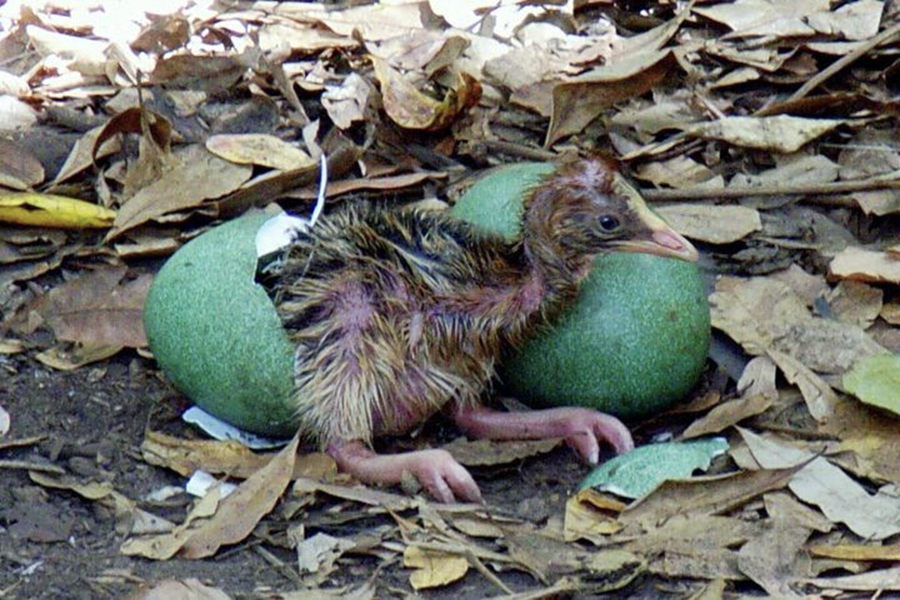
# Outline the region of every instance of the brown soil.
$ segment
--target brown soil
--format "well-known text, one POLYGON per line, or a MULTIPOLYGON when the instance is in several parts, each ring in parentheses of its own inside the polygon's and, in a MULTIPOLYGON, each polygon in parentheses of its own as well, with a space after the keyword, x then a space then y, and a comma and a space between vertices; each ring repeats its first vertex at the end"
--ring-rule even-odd
MULTIPOLYGON (((123 556, 118 549, 125 536, 117 534, 113 512, 72 492, 46 488, 32 482, 26 469, 0 467, 0 598, 120 598, 164 578, 197 578, 235 597, 277 597, 277 593, 297 590, 295 553, 287 547, 285 531, 290 524, 278 507, 243 544, 223 549, 214 559, 153 561, 123 556)), ((191 499, 184 494, 162 503, 144 500, 150 493, 168 485, 184 485, 178 474, 142 462, 139 448, 147 426, 187 438, 199 434, 177 420, 183 401, 158 376, 154 363, 124 352, 115 358, 68 373, 53 371, 24 356, 0 357, 0 400, 13 419, 13 433, 6 438, 41 437, 41 441, 29 446, 1 450, 0 459, 60 467, 84 480, 105 481, 152 513, 181 523, 191 499)), ((564 448, 513 466, 475 471, 489 503, 538 522, 552 514, 561 514, 566 495, 588 471, 564 448)), ((353 555, 343 557, 337 577, 323 587, 376 581, 377 597, 401 597, 412 593, 406 570, 396 561, 384 564, 376 557, 353 555)), ((382 516, 346 521, 325 518, 335 511, 337 500, 323 498, 304 511, 307 535, 319 530, 337 536, 349 536, 395 522, 382 516)), ((433 598, 484 598, 501 592, 481 574, 471 573, 461 582, 424 595, 433 598)), ((514 590, 534 589, 539 583, 514 570, 499 575, 514 590)), ((430 425, 423 435, 437 443, 456 434, 448 424, 438 422, 430 425)), ((629 596, 655 595, 650 581, 644 580, 631 588, 629 596)))

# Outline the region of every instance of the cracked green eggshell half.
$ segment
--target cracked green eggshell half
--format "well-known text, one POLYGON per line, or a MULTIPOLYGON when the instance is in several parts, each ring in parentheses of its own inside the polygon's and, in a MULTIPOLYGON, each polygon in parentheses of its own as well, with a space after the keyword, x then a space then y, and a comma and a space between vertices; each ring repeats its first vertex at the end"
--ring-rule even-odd
MULTIPOLYGON (((585 406, 625 418, 640 417, 664 410, 686 395, 697 381, 706 361, 710 339, 710 312, 703 282, 697 265, 682 260, 635 253, 610 253, 597 258, 576 302, 550 330, 541 333, 501 361, 499 368, 501 387, 532 407, 585 406)), ((521 163, 498 168, 475 183, 453 208, 451 214, 511 239, 518 235, 523 195, 555 167, 547 163, 521 163)))
POLYGON ((268 436, 291 436, 297 429, 288 402, 292 387, 293 347, 265 290, 254 281, 257 261, 255 239, 258 229, 271 215, 254 214, 242 217, 214 228, 186 244, 167 261, 155 278, 144 307, 144 326, 150 348, 163 371, 176 387, 200 407, 217 417, 247 431, 268 436))

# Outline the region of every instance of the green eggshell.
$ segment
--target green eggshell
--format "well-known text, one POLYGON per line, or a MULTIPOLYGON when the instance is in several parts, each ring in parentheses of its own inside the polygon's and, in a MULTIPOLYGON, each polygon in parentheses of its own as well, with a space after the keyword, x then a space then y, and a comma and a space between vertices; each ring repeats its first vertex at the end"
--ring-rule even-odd
POLYGON ((612 253, 597 258, 575 304, 551 331, 530 340, 500 365, 501 380, 513 394, 532 406, 547 407, 579 405, 590 407, 625 418, 640 417, 666 409, 689 392, 699 377, 705 365, 710 341, 710 314, 704 286, 696 265, 681 260, 634 253, 612 253))
MULTIPOLYGON (((687 394, 697 381, 706 361, 711 336, 709 307, 702 278, 696 265, 685 261, 635 253, 614 253, 598 257, 576 303, 551 330, 532 339, 499 364, 500 379, 509 392, 535 407, 586 406, 627 418, 642 416, 663 410, 687 394)), ((473 186, 450 213, 489 231, 511 236, 517 233, 523 193, 554 167, 546 163, 526 163, 493 172, 473 186)))
POLYGON ((457 202, 450 211, 454 217, 475 224, 485 231, 499 234, 509 240, 513 240, 519 235, 521 224, 522 196, 529 188, 538 184, 543 176, 552 172, 555 167, 552 163, 525 162, 507 165, 493 169, 482 176, 457 202))
POLYGON ((263 288, 254 282, 256 266, 255 232, 270 215, 254 214, 218 226, 188 243, 170 258, 156 276, 145 303, 144 326, 150 348, 159 364, 173 384, 200 407, 221 419, 250 432, 273 436, 290 436, 296 431, 296 421, 288 404, 292 389, 293 349, 274 307, 263 288))

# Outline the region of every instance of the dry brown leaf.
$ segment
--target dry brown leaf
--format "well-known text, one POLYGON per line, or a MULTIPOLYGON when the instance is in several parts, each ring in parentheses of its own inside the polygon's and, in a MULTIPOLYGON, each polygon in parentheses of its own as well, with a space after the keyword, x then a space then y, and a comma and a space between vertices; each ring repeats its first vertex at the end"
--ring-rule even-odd
POLYGON ((262 517, 269 513, 275 505, 290 482, 293 471, 300 436, 299 431, 290 443, 262 468, 247 479, 231 494, 223 500, 218 510, 208 521, 199 526, 184 544, 180 553, 183 557, 193 559, 211 556, 222 546, 236 543, 246 538, 262 517))
POLYGON ((787 354, 771 348, 767 350, 767 355, 778 367, 782 371, 789 382, 796 385, 800 390, 811 416, 819 422, 830 417, 838 400, 837 396, 829 384, 798 360, 787 354))
POLYGON ((159 535, 133 537, 125 540, 120 547, 120 552, 127 556, 139 556, 156 560, 168 560, 176 554, 199 528, 197 524, 214 514, 219 505, 221 495, 220 490, 220 484, 216 484, 194 505, 182 524, 178 525, 170 532, 159 535))
POLYGON ((686 126, 683 131, 690 136, 705 139, 714 139, 724 141, 737 146, 786 153, 795 152, 809 142, 835 129, 846 121, 834 119, 812 119, 781 115, 772 117, 727 117, 714 121, 686 126))
POLYGON ((387 4, 382 3, 351 7, 343 10, 336 10, 324 3, 291 3, 279 5, 278 14, 293 18, 305 22, 319 23, 328 29, 343 36, 354 37, 368 41, 379 41, 405 35, 412 31, 427 29, 418 2, 387 4))
POLYGON ((861 561, 900 561, 900 544, 885 545, 881 546, 856 544, 841 544, 837 545, 813 545, 808 547, 808 551, 815 556, 844 560, 861 561))
MULTIPOLYGON (((869 494, 861 485, 823 457, 818 457, 809 462, 794 475, 789 485, 790 490, 802 500, 820 507, 825 515, 832 521, 845 523, 853 532, 863 538, 879 540, 900 533, 900 504, 887 493, 869 494)), ((740 432, 756 460, 765 468, 784 468, 801 464, 813 458, 813 454, 768 437, 764 437, 739 427, 740 432)))
POLYGON ((738 566, 741 571, 764 589, 771 597, 784 598, 801 598, 790 586, 797 578, 809 575, 803 571, 801 549, 812 531, 808 527, 772 518, 765 520, 762 534, 754 537, 741 547, 738 556, 738 566))
POLYGON ((464 437, 460 437, 443 446, 443 449, 449 451, 457 461, 466 466, 484 466, 505 464, 549 452, 560 444, 561 439, 532 440, 514 440, 510 441, 481 439, 477 440, 469 440, 464 437))
POLYGON ((677 231, 691 239, 717 244, 727 244, 743 239, 754 232, 763 229, 759 213, 756 209, 740 206, 713 205, 705 203, 673 203, 656 207, 656 211, 677 231))
POLYGON ((326 581, 337 567, 335 563, 342 555, 356 547, 356 543, 350 540, 338 538, 319 532, 311 537, 302 540, 298 540, 296 549, 297 553, 299 571, 303 575, 311 574, 315 576, 315 581, 320 582, 326 581))
POLYGON ((364 120, 372 91, 372 86, 362 77, 358 73, 353 73, 342 81, 339 86, 326 86, 326 90, 321 97, 322 105, 335 125, 342 129, 348 129, 354 123, 364 120))
POLYGON ((894 567, 885 569, 870 571, 862 574, 839 577, 827 577, 803 580, 803 582, 825 589, 854 590, 867 591, 882 594, 886 591, 895 591, 900 590, 900 567, 894 567))
POLYGON ((215 474, 225 474, 239 478, 247 478, 266 464, 274 457, 276 453, 262 454, 254 453, 245 446, 234 440, 223 441, 211 440, 189 440, 178 438, 148 429, 141 445, 141 452, 143 460, 150 464, 171 469, 187 478, 199 469, 215 474))
POLYGON ((205 585, 195 578, 189 578, 181 580, 169 579, 161 581, 149 589, 142 589, 128 596, 125 600, 230 600, 231 597, 220 589, 205 585))
POLYGON ((857 247, 848 247, 833 258, 829 266, 829 274, 836 278, 876 283, 886 283, 900 284, 900 260, 890 257, 888 253, 864 249, 857 247))
POLYGON ((407 546, 403 555, 403 562, 404 566, 415 569, 410 576, 410 583, 416 591, 444 586, 459 580, 465 576, 469 568, 469 561, 464 557, 454 554, 421 548, 417 546, 407 546))
POLYGON ((755 175, 740 173, 736 174, 729 182, 729 187, 750 187, 759 186, 782 185, 786 182, 793 184, 807 183, 812 184, 820 184, 837 180, 839 175, 839 166, 823 155, 805 155, 799 154, 789 155, 779 160, 777 168, 765 170, 755 175))
POLYGON ((877 0, 859 0, 845 5, 833 11, 821 11, 808 16, 807 23, 820 33, 850 40, 865 40, 875 36, 878 32, 882 19, 882 14, 885 8, 885 4, 877 0))
POLYGON ((815 301, 826 294, 830 289, 825 279, 824 275, 814 274, 810 274, 796 264, 793 264, 785 270, 771 274, 771 278, 775 279, 789 286, 803 301, 807 307, 812 307, 815 301))
POLYGON ((671 51, 644 51, 617 57, 612 63, 592 70, 585 75, 559 84, 554 88, 552 113, 544 146, 549 147, 562 138, 581 131, 605 109, 622 100, 641 95, 664 79, 677 64, 671 51))
POLYGON ((439 131, 448 127, 467 110, 477 104, 481 96, 481 85, 471 76, 466 73, 458 73, 453 87, 447 91, 442 99, 437 100, 422 92, 405 76, 383 59, 373 57, 375 72, 381 87, 382 101, 386 112, 391 119, 400 126, 408 129, 428 131, 439 131))
POLYGON ((275 22, 265 23, 259 30, 259 46, 263 53, 268 55, 288 49, 296 54, 305 55, 332 49, 350 51, 360 46, 358 41, 349 36, 339 35, 324 28, 312 26, 308 23, 299 23, 288 21, 280 20, 275 22))
POLYGON ((690 516, 678 515, 662 522, 661 526, 648 529, 645 534, 638 537, 624 546, 626 550, 650 557, 650 571, 669 576, 684 576, 713 579, 721 577, 732 579, 743 578, 738 569, 738 555, 729 549, 753 537, 758 533, 759 525, 730 517, 694 515, 690 516))
POLYGON ((153 278, 148 274, 141 275, 130 281, 126 279, 127 267, 101 268, 56 287, 38 302, 35 308, 59 340, 73 341, 84 344, 126 347, 140 347, 146 345, 142 318, 143 304, 153 278))
POLYGON ((220 134, 209 137, 206 141, 206 148, 216 156, 237 164, 253 164, 283 170, 288 170, 309 168, 319 163, 303 150, 275 136, 266 134, 220 134))
POLYGON ((231 88, 242 76, 248 67, 252 65, 259 50, 251 47, 242 54, 225 56, 205 56, 186 54, 176 54, 158 61, 151 75, 152 82, 170 87, 204 91, 210 93, 217 93, 231 88))
POLYGON ((807 23, 807 19, 817 13, 830 11, 830 3, 826 0, 800 0, 787 4, 774 0, 737 0, 736 2, 694 8, 694 12, 710 19, 728 26, 733 30, 732 37, 774 36, 775 38, 795 36, 804 37, 811 36, 815 32, 807 23))
POLYGON ((754 395, 740 398, 720 404, 714 408, 704 417, 696 420, 683 432, 682 437, 688 439, 719 432, 745 419, 762 413, 772 405, 773 400, 761 395, 754 395))
POLYGON ((78 174, 92 166, 95 160, 119 151, 121 147, 121 141, 117 137, 108 140, 98 147, 96 141, 104 130, 104 125, 90 130, 77 140, 68 155, 65 162, 51 183, 56 185, 78 174))
POLYGON ((849 323, 865 329, 869 327, 879 315, 882 309, 884 292, 880 289, 861 282, 848 280, 840 282, 836 288, 826 296, 833 316, 842 322, 849 323))
POLYGON ((724 475, 700 477, 679 481, 672 480, 664 482, 653 493, 628 507, 620 517, 620 521, 626 524, 644 524, 663 523, 666 519, 676 516, 718 515, 739 507, 753 499, 773 490, 783 488, 797 471, 797 467, 781 469, 746 471, 724 475))
POLYGON ((568 542, 584 539, 599 544, 605 543, 606 537, 621 530, 624 526, 614 517, 624 509, 625 505, 618 501, 592 489, 578 491, 579 492, 567 500, 566 505, 563 530, 563 539, 568 542))
POLYGON ((292 488, 291 494, 295 496, 320 492, 334 497, 361 503, 371 506, 379 507, 396 512, 407 510, 416 506, 416 500, 408 496, 391 493, 359 486, 352 487, 325 483, 306 477, 301 477, 296 479, 292 488))
POLYGON ((113 356, 122 350, 122 346, 114 345, 68 344, 58 345, 37 354, 34 358, 45 365, 61 371, 70 371, 78 369, 88 364, 104 360, 113 356))
MULTIPOLYGON (((704 188, 708 187, 716 189, 724 187, 724 179, 721 175, 717 175, 707 167, 686 156, 679 156, 662 161, 656 161, 641 165, 634 174, 637 178, 648 181, 660 187, 669 187, 677 189, 692 188, 704 188)), ((660 207, 655 207, 658 212, 660 207)))
POLYGON ((747 279, 723 277, 717 282, 715 292, 710 296, 712 325, 724 331, 752 355, 768 355, 792 382, 799 386, 812 413, 818 420, 827 417, 836 399, 829 385, 813 371, 838 374, 847 370, 861 358, 887 352, 857 326, 812 316, 802 300, 785 284, 772 278, 756 277, 747 279))
POLYGON ((42 182, 45 176, 43 166, 33 154, 19 144, 11 140, 0 139, 0 185, 13 189, 23 191, 42 182))
POLYGON ((835 529, 835 525, 819 512, 795 499, 790 493, 783 491, 764 494, 764 503, 766 512, 771 519, 780 520, 802 526, 811 530, 823 533, 827 533, 835 529))
POLYGON ((759 395, 772 400, 778 399, 779 395, 776 382, 777 368, 774 362, 766 356, 757 356, 750 360, 745 367, 737 383, 737 391, 745 398, 759 395))
MULTIPOLYGON (((332 197, 354 192, 369 190, 378 191, 386 191, 397 190, 418 185, 422 182, 431 179, 445 179, 448 174, 441 172, 419 172, 387 177, 365 178, 348 179, 329 183, 326 190, 326 197, 332 197)), ((306 200, 316 199, 317 189, 307 188, 289 195, 306 200)))
POLYGON ((883 320, 892 325, 900 325, 900 300, 894 300, 883 305, 879 315, 883 320))
POLYGON ((56 56, 63 60, 68 69, 90 76, 106 76, 106 70, 108 41, 89 39, 85 37, 54 32, 34 25, 29 25, 24 29, 35 49, 43 56, 56 56))
MULTIPOLYGON (((148 429, 141 445, 142 458, 150 464, 171 469, 187 478, 199 469, 214 474, 221 474, 240 479, 245 479, 255 473, 272 459, 277 453, 256 453, 234 440, 190 440, 178 438, 148 429)), ((330 478, 336 473, 336 465, 331 457, 321 452, 296 456, 293 477, 330 478)))
POLYGON ((867 406, 855 400, 842 400, 836 408, 835 417, 821 426, 824 432, 838 436, 841 441, 838 449, 843 452, 852 452, 857 456, 863 471, 867 471, 867 476, 877 481, 889 481, 900 484, 900 462, 896 458, 900 453, 900 419, 890 416, 884 412, 867 406))
POLYGON ((140 190, 124 204, 118 213, 113 228, 106 237, 106 241, 116 238, 126 231, 162 215, 199 206, 205 200, 219 197, 232 192, 248 180, 253 169, 245 165, 237 165, 216 157, 200 146, 193 146, 178 156, 178 163, 155 182, 140 190))

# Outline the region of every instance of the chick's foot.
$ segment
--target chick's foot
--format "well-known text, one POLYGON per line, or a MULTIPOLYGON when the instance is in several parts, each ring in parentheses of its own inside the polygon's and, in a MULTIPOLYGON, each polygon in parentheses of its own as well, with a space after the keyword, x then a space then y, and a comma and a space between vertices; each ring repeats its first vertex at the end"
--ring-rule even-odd
POLYGON ((401 482, 404 472, 409 472, 434 497, 443 502, 453 502, 458 499, 473 502, 481 502, 482 498, 479 488, 467 470, 455 460, 448 451, 437 449, 433 449, 390 455, 378 455, 359 440, 338 440, 328 445, 327 451, 335 460, 341 470, 366 483, 396 484, 401 482))
POLYGON ((496 439, 531 439, 562 438, 585 460, 595 465, 599 459, 601 442, 605 442, 614 448, 617 453, 623 453, 635 447, 630 431, 617 418, 591 409, 570 407, 524 412, 507 412, 495 411, 480 405, 456 408, 453 414, 457 425, 466 432, 477 437, 496 439))

